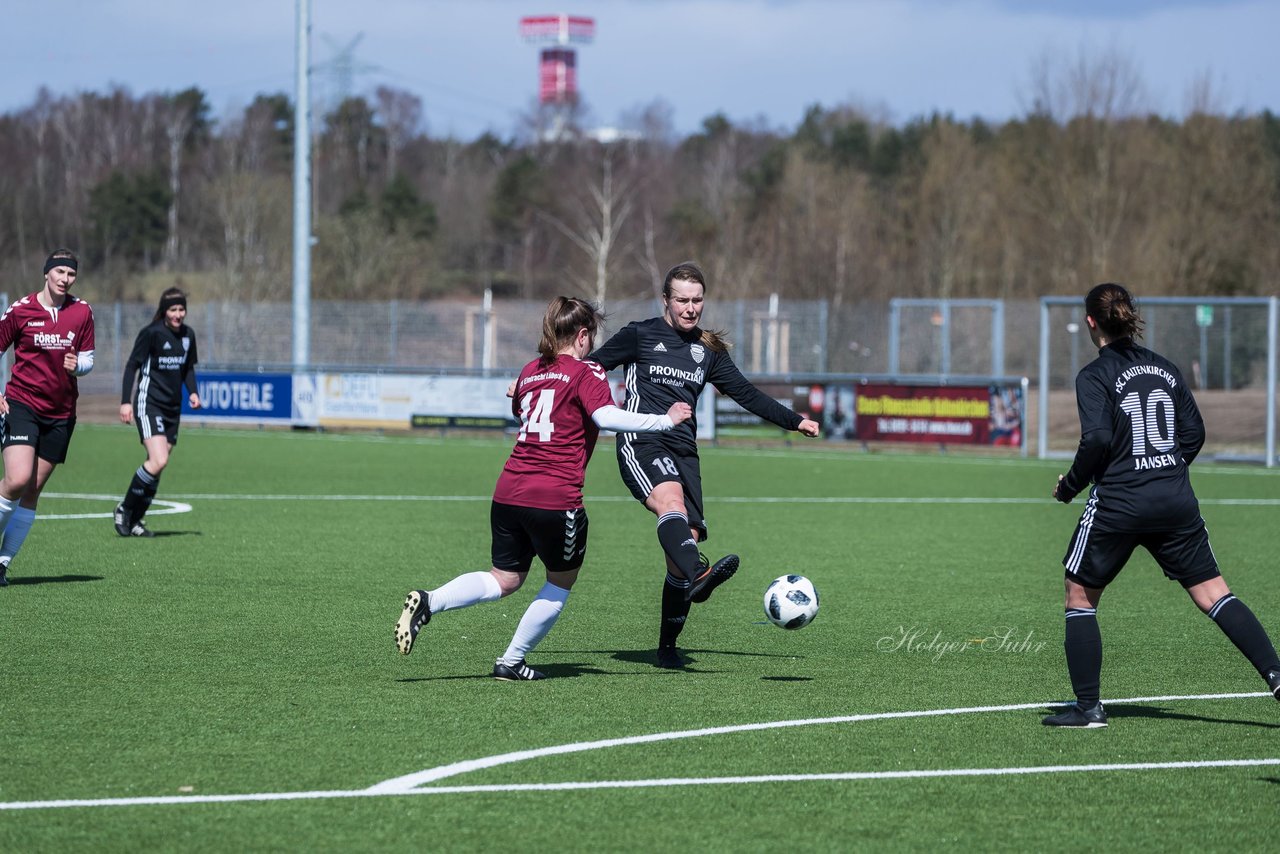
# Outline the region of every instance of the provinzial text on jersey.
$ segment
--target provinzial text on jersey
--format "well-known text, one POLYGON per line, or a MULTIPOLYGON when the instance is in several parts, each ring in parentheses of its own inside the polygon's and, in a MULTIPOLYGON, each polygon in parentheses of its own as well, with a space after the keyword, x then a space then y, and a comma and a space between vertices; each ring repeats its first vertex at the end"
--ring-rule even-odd
POLYGON ((651 364, 648 368, 651 381, 663 382, 659 379, 654 379, 654 374, 664 377, 668 377, 698 384, 702 383, 704 379, 704 372, 701 367, 693 371, 687 371, 664 365, 651 364))
POLYGON ((1138 365, 1124 371, 1117 379, 1115 385, 1115 392, 1121 393, 1128 381, 1139 375, 1156 375, 1162 379, 1172 388, 1176 387, 1177 381, 1168 371, 1153 365, 1138 365))

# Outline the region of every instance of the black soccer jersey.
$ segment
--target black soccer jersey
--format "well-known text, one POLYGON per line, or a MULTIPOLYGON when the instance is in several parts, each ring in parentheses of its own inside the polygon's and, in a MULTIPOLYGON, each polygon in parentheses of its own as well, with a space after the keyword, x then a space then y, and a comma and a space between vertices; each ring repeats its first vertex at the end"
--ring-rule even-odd
POLYGON ((183 395, 183 384, 191 392, 197 391, 194 368, 198 361, 195 332, 183 324, 176 333, 160 320, 143 328, 138 335, 124 370, 122 385, 122 403, 129 403, 133 395, 134 379, 137 374, 137 399, 135 405, 136 414, 141 416, 150 411, 172 413, 180 412, 183 395))
POLYGON ((1082 437, 1073 464, 1058 489, 1064 499, 1076 496, 1092 482, 1096 484, 1090 498, 1094 525, 1104 530, 1130 531, 1173 530, 1199 521, 1199 506, 1190 484, 1188 467, 1204 445, 1205 429, 1198 407, 1178 368, 1172 362, 1127 338, 1103 346, 1097 359, 1078 372, 1076 390, 1082 437))
POLYGON ((695 409, 695 417, 680 424, 670 431, 658 434, 645 434, 644 438, 696 453, 696 411, 698 399, 707 382, 750 412, 785 429, 796 431, 803 417, 757 390, 740 372, 727 352, 716 352, 701 344, 699 330, 684 336, 659 316, 648 320, 632 322, 620 330, 588 357, 609 370, 625 364, 626 410, 648 414, 665 414, 674 403, 685 402, 695 409))

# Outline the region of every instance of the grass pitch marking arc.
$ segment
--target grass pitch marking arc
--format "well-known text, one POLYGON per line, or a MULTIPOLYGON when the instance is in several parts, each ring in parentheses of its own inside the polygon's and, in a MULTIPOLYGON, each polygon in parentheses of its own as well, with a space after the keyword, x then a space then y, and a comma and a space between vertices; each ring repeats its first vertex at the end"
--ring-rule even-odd
MULTIPOLYGON (((731 785, 823 781, 848 781, 1027 775, 1280 766, 1280 757, 1239 759, 948 769, 923 769, 900 771, 858 771, 809 774, 534 783, 434 786, 422 785, 473 771, 544 757, 616 747, 740 732, 868 721, 1042 709, 1067 705, 1058 701, 1001 705, 875 713, 747 724, 661 733, 550 746, 453 763, 387 780, 365 789, 210 795, 192 795, 10 802, 0 802, 0 811, 13 810, 304 800, 473 793, 646 788, 680 785, 731 785)), ((1121 698, 1106 701, 1115 704, 1271 697, 1267 692, 1249 692, 1121 698)))
MULTIPOLYGON (((147 516, 168 515, 192 512, 192 505, 183 502, 158 499, 153 500, 147 516)), ((119 495, 76 493, 44 492, 41 497, 49 498, 91 500, 103 500, 111 502, 112 508, 121 501, 119 495)), ((86 519, 111 519, 113 515, 112 509, 102 513, 85 513, 63 514, 40 513, 37 517, 38 521, 86 519)))

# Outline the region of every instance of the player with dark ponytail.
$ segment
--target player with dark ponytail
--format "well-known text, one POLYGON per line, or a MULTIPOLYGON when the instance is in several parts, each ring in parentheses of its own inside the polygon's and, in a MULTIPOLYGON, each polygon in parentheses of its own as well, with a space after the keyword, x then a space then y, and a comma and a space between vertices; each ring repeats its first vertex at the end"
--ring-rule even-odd
POLYGON ((1092 288, 1085 300, 1085 321, 1100 356, 1080 371, 1075 381, 1081 429, 1081 440, 1070 471, 1059 477, 1052 496, 1065 504, 1092 484, 1087 503, 1065 555, 1065 650, 1069 676, 1077 700, 1063 712, 1045 717, 1043 723, 1048 726, 1094 728, 1107 726, 1107 715, 1099 696, 1103 646, 1096 612, 1102 594, 1139 545, 1149 551, 1167 577, 1180 583, 1200 610, 1210 617, 1257 670, 1275 697, 1280 700, 1280 660, 1267 634, 1251 610, 1232 594, 1221 575, 1187 471, 1205 443, 1204 425, 1193 396, 1176 364, 1136 343, 1144 324, 1130 293, 1120 284, 1106 283, 1092 288))

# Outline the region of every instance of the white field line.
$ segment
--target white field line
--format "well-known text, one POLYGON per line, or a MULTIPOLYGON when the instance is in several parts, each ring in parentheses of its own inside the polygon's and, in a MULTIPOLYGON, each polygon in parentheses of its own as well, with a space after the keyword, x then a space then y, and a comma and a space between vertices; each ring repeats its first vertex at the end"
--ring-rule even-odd
MULTIPOLYGON (((719 456, 843 462, 855 465, 904 462, 933 466, 939 465, 1064 468, 1072 458, 1072 451, 1063 451, 1055 458, 968 455, 958 456, 933 452, 893 451, 862 452, 850 444, 844 450, 815 448, 806 441, 792 439, 801 446, 793 450, 755 447, 707 446, 699 452, 706 456, 719 456)), ((217 438, 284 441, 289 443, 308 442, 351 444, 388 444, 445 447, 489 447, 508 452, 512 443, 506 439, 486 438, 391 435, 372 433, 354 433, 270 431, 249 430, 218 427, 217 438)), ((1203 461, 1195 465, 1194 474, 1280 477, 1280 470, 1259 465, 1203 461)))
MULTIPOLYGON (((1036 709, 1067 705, 1063 703, 1042 702, 1021 704, 875 713, 734 725, 565 744, 480 758, 446 765, 387 780, 370 787, 370 792, 387 792, 402 791, 460 774, 541 757, 605 749, 614 747, 743 732, 880 720, 915 718, 1036 709)), ((1269 692, 1143 697, 1106 701, 1112 703, 1141 703, 1204 699, 1233 699, 1259 696, 1270 697, 1269 692)))
MULTIPOLYGON (((170 496, 167 500, 156 498, 148 515, 169 515, 192 512, 191 501, 308 501, 331 502, 489 502, 492 495, 407 495, 193 493, 170 496)), ((1050 498, 1020 497, 960 496, 730 496, 713 499, 728 504, 867 505, 1044 505, 1058 503, 1050 498)), ((1280 498, 1201 498, 1199 504, 1211 506, 1280 506, 1280 498)), ((120 498, 116 495, 77 493, 45 492, 44 497, 52 498, 109 501, 114 505, 120 498)), ((44 521, 111 518, 112 512, 40 515, 36 519, 44 521)), ((589 496, 591 503, 631 503, 634 499, 628 496, 589 496)))
MULTIPOLYGON (((0 810, 10 810, 302 800, 489 792, 550 791, 660 787, 676 785, 756 784, 760 783, 964 777, 1270 766, 1280 765, 1280 758, 1214 760, 954 769, 924 769, 900 771, 859 771, 812 774, 698 778, 679 778, 523 784, 508 784, 415 788, 421 784, 476 770, 547 756, 712 735, 813 725, 1050 708, 1067 704, 1050 702, 879 713, 738 725, 568 744, 505 754, 441 766, 379 783, 367 789, 211 795, 191 795, 37 801, 0 802, 0 810)), ((1173 695, 1106 700, 1112 704, 1269 697, 1266 692, 1173 695)))
MULTIPOLYGON (((158 498, 153 500, 152 506, 148 511, 148 516, 167 515, 192 512, 192 505, 172 500, 163 500, 158 498)), ((117 495, 44 492, 41 497, 50 498, 92 500, 102 500, 111 502, 113 510, 115 504, 119 503, 121 497, 117 495)), ((112 518, 114 512, 110 510, 104 513, 49 514, 41 513, 37 516, 37 521, 51 521, 56 520, 112 518)))
MULTIPOLYGON (((716 498, 711 501, 733 504, 763 504, 908 505, 918 504, 937 505, 1048 505, 1057 503, 1054 499, 1027 497, 858 496, 810 497, 802 496, 733 496, 716 498)), ((211 500, 278 501, 427 502, 489 502, 493 495, 380 495, 358 494, 265 494, 191 493, 169 496, 184 501, 211 500)), ((1280 506, 1280 498, 1200 499, 1201 505, 1248 506, 1280 506)), ((631 496, 589 496, 585 499, 590 503, 635 502, 631 496)), ((53 497, 76 498, 99 498, 104 496, 46 493, 53 497)), ((168 512, 185 512, 191 508, 181 504, 187 509, 168 512)))

